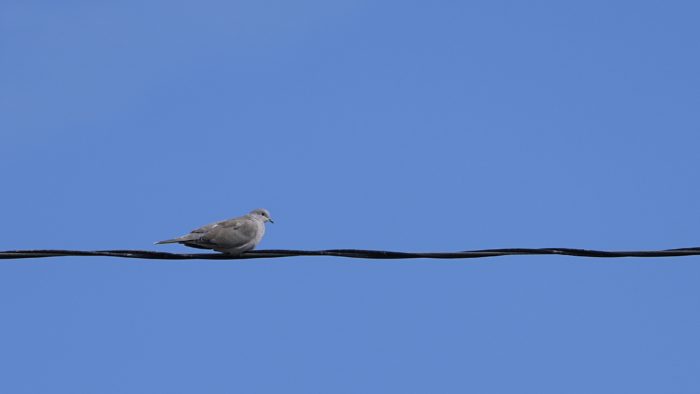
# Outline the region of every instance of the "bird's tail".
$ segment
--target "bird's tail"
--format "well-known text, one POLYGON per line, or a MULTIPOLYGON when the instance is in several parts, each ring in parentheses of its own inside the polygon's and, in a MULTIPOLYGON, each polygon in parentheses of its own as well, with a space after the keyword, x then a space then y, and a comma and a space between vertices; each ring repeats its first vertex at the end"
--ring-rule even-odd
POLYGON ((154 243, 155 244, 163 244, 176 243, 180 242, 180 239, 178 238, 174 238, 176 239, 171 239, 159 241, 154 243))

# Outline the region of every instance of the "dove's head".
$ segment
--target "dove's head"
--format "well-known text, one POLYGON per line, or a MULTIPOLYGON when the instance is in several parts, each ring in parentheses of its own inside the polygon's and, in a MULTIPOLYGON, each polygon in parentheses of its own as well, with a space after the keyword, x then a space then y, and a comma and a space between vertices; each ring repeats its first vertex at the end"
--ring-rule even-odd
POLYGON ((250 214, 254 217, 256 217, 264 223, 270 221, 268 222, 274 223, 269 213, 266 209, 261 208, 251 211, 250 214))

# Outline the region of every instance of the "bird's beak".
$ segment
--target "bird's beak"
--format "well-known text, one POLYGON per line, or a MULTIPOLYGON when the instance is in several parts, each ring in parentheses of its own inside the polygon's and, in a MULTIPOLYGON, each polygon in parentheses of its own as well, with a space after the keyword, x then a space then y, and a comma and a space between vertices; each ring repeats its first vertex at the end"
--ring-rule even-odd
POLYGON ((268 218, 268 220, 269 222, 274 224, 274 221, 270 218, 268 218))

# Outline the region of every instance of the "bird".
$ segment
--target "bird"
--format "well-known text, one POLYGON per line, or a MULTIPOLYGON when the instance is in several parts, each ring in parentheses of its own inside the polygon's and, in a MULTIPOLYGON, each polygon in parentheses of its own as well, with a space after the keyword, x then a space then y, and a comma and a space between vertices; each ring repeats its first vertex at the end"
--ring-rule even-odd
POLYGON ((245 215, 238 217, 209 224, 198 228, 183 236, 156 242, 155 244, 163 244, 178 243, 190 247, 204 249, 209 249, 228 254, 238 255, 244 252, 254 249, 261 240, 265 232, 265 222, 275 223, 266 209, 256 209, 245 215))

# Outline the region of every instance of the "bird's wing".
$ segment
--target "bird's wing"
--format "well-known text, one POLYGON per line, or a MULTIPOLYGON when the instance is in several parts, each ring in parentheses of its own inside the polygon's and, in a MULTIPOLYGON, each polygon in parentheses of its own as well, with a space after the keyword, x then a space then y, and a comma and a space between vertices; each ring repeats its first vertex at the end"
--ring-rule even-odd
POLYGON ((206 225, 194 230, 190 233, 178 239, 178 241, 188 246, 210 249, 219 246, 233 248, 244 245, 252 240, 255 236, 257 231, 257 227, 251 219, 244 217, 240 217, 206 225))
POLYGON ((223 221, 211 223, 195 229, 185 235, 175 238, 157 242, 158 243, 177 243, 196 242, 202 239, 206 239, 208 234, 217 228, 222 226, 227 223, 234 221, 239 218, 236 218, 223 221))
POLYGON ((245 245, 255 238, 258 230, 258 227, 255 222, 251 219, 244 217, 221 222, 219 225, 208 232, 206 237, 208 241, 214 244, 233 248, 245 245))
POLYGON ((231 219, 208 224, 204 226, 198 228, 191 231, 190 234, 204 234, 209 232, 215 229, 215 228, 223 226, 226 223, 237 220, 239 218, 234 218, 236 219, 231 219))

